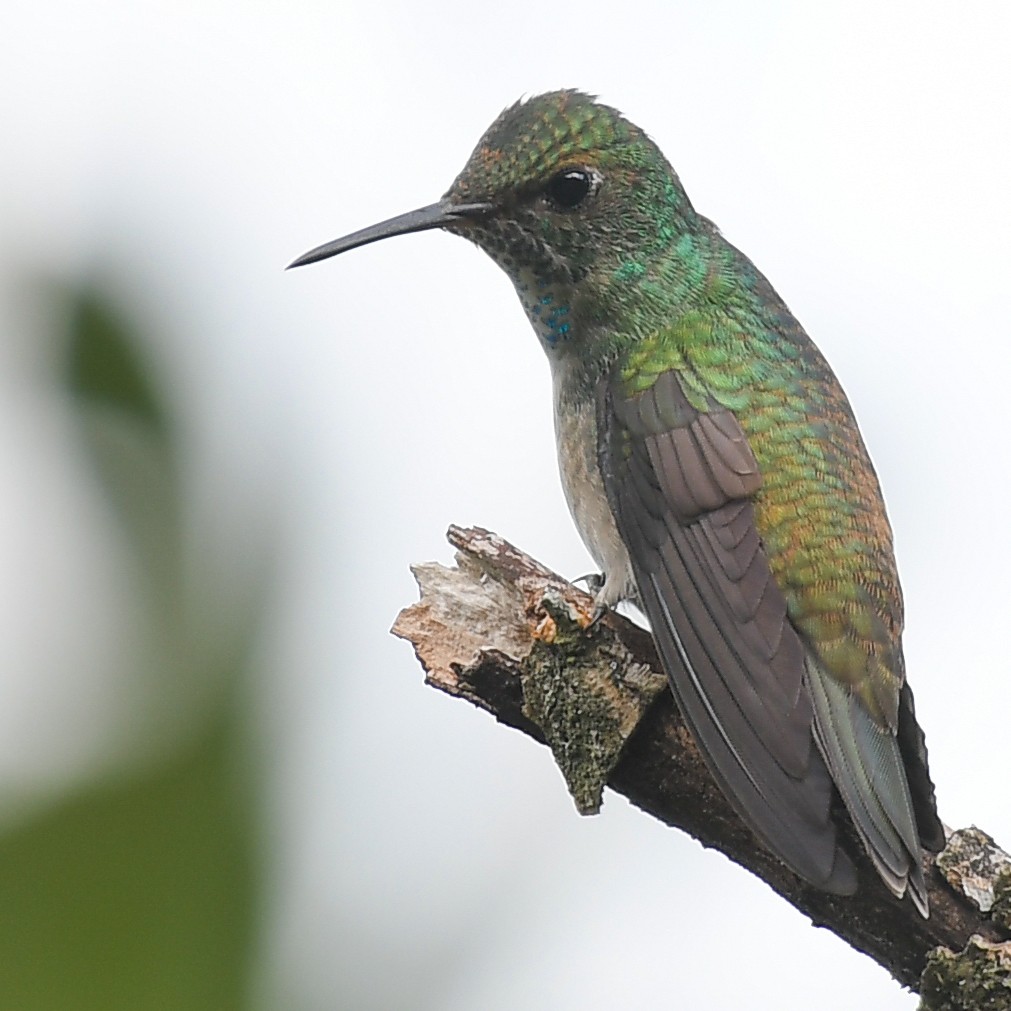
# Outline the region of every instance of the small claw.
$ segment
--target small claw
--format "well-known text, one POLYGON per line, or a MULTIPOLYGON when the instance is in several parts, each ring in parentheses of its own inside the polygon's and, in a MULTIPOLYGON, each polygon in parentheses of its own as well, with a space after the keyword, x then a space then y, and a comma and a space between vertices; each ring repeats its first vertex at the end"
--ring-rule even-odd
POLYGON ((598 596, 595 600, 591 611, 589 621, 585 627, 586 632, 593 629, 598 623, 610 610, 610 606, 600 600, 598 596))
POLYGON ((585 631, 590 631, 610 609, 608 604, 604 599, 604 588, 606 580, 603 574, 597 573, 589 573, 578 577, 572 580, 573 584, 585 582, 588 592, 593 598, 592 606, 588 613, 584 613, 581 623, 585 631))
POLYGON ((590 573, 574 578, 571 583, 576 584, 585 581, 589 593, 594 596, 598 596, 605 582, 605 577, 600 573, 590 573))

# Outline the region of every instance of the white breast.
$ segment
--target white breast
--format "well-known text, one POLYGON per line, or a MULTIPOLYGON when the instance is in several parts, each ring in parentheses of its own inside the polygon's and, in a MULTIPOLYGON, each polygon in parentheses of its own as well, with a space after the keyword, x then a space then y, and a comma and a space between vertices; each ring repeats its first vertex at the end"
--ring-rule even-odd
POLYGON ((598 464, 595 408, 592 403, 583 402, 573 405, 570 400, 561 410, 563 380, 559 369, 554 371, 555 387, 555 422, 560 472, 565 497, 581 538, 606 578, 597 601, 609 607, 635 594, 635 586, 627 550, 619 535, 606 495, 598 464))

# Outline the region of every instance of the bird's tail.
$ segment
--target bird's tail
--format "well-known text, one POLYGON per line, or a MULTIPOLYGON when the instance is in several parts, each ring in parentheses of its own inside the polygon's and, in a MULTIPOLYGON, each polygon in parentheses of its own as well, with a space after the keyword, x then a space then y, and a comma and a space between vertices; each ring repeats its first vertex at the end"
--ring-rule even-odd
MULTIPOLYGON (((810 652, 806 659, 808 681, 814 706, 815 738, 857 831, 882 880, 896 896, 901 897, 908 891, 916 908, 926 919, 929 909, 916 814, 899 740, 888 728, 879 726, 871 717, 858 698, 823 670, 810 652)), ((925 747, 923 751, 925 773, 925 747)))

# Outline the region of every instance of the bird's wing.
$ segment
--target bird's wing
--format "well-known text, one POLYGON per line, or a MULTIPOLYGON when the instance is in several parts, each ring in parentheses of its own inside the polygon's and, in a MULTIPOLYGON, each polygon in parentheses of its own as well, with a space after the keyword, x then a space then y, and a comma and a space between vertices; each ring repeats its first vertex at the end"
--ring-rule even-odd
POLYGON ((856 887, 854 867, 839 847, 830 814, 832 780, 812 737, 812 700, 805 681, 805 648, 788 618, 786 600, 774 580, 755 525, 752 498, 762 482, 759 467, 735 416, 724 408, 701 411, 689 404, 675 371, 662 372, 647 389, 625 390, 617 373, 602 380, 598 400, 599 461, 611 508, 629 554, 641 597, 677 701, 717 781, 749 826, 797 873, 825 890, 849 895, 856 887))

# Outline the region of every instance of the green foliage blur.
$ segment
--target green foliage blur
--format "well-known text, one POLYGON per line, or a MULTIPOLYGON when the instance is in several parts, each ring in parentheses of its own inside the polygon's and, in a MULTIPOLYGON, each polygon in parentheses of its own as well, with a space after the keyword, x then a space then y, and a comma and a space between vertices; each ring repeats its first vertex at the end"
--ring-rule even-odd
POLYGON ((45 294, 65 322, 53 383, 70 408, 81 454, 103 491, 144 601, 145 643, 152 644, 136 677, 176 680, 179 690, 165 694, 173 711, 153 715, 151 733, 160 746, 121 760, 113 770, 16 823, 0 836, 0 1009, 54 1011, 223 1010, 250 1006, 252 956, 258 908, 255 789, 249 767, 244 715, 250 631, 255 626, 258 594, 243 592, 246 613, 193 627, 193 587, 184 577, 180 562, 185 506, 173 412, 145 355, 140 326, 100 285, 83 284, 73 289, 54 285, 45 294))

